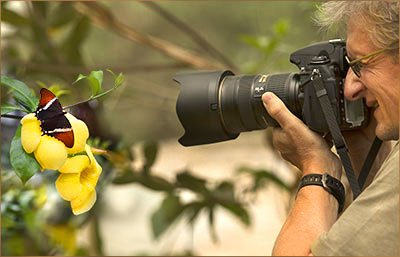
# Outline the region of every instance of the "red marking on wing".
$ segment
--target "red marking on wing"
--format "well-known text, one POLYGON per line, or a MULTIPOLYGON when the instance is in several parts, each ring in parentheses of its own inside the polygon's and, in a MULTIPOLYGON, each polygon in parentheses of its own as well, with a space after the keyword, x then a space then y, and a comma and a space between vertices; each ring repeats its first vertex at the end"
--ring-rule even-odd
POLYGON ((72 148, 74 144, 74 134, 72 130, 71 131, 63 132, 58 132, 54 137, 58 139, 64 143, 68 148, 72 148))
POLYGON ((50 101, 54 98, 56 97, 51 91, 45 88, 42 88, 40 91, 41 96, 39 106, 42 107, 44 106, 50 101))

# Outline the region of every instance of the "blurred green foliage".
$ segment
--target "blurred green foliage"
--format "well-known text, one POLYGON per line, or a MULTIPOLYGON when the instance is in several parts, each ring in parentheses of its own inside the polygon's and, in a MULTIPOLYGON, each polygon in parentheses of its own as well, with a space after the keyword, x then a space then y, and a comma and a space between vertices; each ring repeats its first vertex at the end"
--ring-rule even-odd
MULTIPOLYGON (((1 4, 1 22, 13 28, 6 34, 2 34, 2 73, 27 82, 28 87, 37 91, 42 86, 55 89, 64 103, 75 103, 101 92, 98 86, 103 77, 89 71, 110 67, 117 73, 123 71, 126 77, 126 86, 116 91, 114 97, 99 100, 75 110, 88 125, 91 132, 90 144, 98 148, 108 150, 103 156, 95 156, 104 169, 98 185, 99 199, 107 186, 137 184, 164 195, 162 202, 149 218, 151 222, 150 228, 155 239, 159 239, 171 230, 180 221, 186 221, 193 229, 200 215, 207 215, 211 236, 215 241, 220 240, 215 227, 215 217, 220 209, 224 209, 244 225, 249 227, 252 223, 252 217, 248 209, 250 203, 245 196, 255 195, 267 186, 275 185, 291 193, 296 185, 290 185, 276 176, 275 172, 248 166, 239 168, 230 178, 212 181, 196 176, 190 167, 180 172, 172 180, 153 174, 152 169, 159 153, 158 139, 175 138, 183 132, 175 114, 175 101, 180 88, 171 79, 176 72, 194 68, 161 53, 152 46, 134 43, 122 33, 99 27, 72 2, 21 2, 18 9, 15 3, 6 1, 1 4), (137 159, 130 148, 140 141, 146 142, 140 148, 145 160, 141 167, 133 167, 132 163, 137 159), (243 176, 251 177, 251 183, 243 190, 238 190, 237 182, 243 176), (80 76, 90 87, 78 87, 72 84, 80 74, 90 74, 80 76), (194 196, 192 201, 183 201, 181 192, 189 192, 194 196)), ((317 2, 211 2, 191 2, 156 2, 157 6, 191 28, 228 59, 227 69, 232 62, 239 73, 271 73, 296 71, 295 66, 289 63, 289 54, 304 46, 322 39, 311 19, 317 2)), ((99 221, 102 200, 98 201, 90 213, 76 217, 63 201, 52 204, 52 208, 43 210, 40 204, 45 190, 47 195, 54 194, 55 173, 36 174, 43 180, 38 184, 47 186, 32 186, 29 182, 24 186, 16 180, 11 171, 2 172, 2 255, 105 255, 99 221), (83 249, 75 240, 76 231, 86 224, 92 224, 91 249, 83 249)), ((222 62, 214 54, 187 32, 172 23, 172 19, 150 8, 144 2, 99 2, 114 17, 143 35, 160 38, 206 58, 211 62, 222 62)), ((24 94, 17 95, 15 103, 2 104, 9 101, 11 92, 1 90, 2 115, 16 110, 31 111, 36 108, 37 102, 18 106, 24 94)), ((124 78, 111 72, 115 81, 104 76, 105 92, 121 85, 124 78)), ((9 164, 8 146, 2 139, 2 166, 9 164)), ((184 253, 166 253, 172 255, 196 255, 191 249, 184 253)), ((149 255, 160 254, 143 252, 139 255, 149 255)), ((104 21, 111 20, 104 12, 104 21)))

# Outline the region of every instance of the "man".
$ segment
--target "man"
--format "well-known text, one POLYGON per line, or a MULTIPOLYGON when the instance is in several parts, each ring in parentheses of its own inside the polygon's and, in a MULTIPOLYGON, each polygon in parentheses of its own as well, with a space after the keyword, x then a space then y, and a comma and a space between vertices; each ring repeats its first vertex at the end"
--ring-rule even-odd
MULTIPOLYGON (((321 186, 315 185, 304 186, 299 190, 291 211, 278 236, 272 255, 398 255, 398 207, 399 159, 398 155, 399 123, 400 66, 398 57, 399 7, 398 2, 368 1, 343 1, 323 3, 321 10, 325 13, 325 24, 341 21, 347 24, 347 56, 352 65, 347 74, 344 91, 345 96, 349 101, 364 98, 371 111, 373 118, 368 127, 359 131, 346 133, 344 136, 355 171, 359 171, 375 135, 385 142, 376 161, 377 166, 362 193, 342 213, 338 214, 339 203, 335 197, 321 186), (391 144, 390 140, 395 140, 393 150, 387 154, 391 144)), ((272 93, 264 93, 263 100, 265 107, 271 116, 280 124, 281 128, 274 129, 274 145, 280 152, 282 156, 300 169, 303 175, 327 173, 337 179, 341 180, 342 168, 340 160, 332 152, 322 137, 312 131, 286 108, 281 100, 272 93)))

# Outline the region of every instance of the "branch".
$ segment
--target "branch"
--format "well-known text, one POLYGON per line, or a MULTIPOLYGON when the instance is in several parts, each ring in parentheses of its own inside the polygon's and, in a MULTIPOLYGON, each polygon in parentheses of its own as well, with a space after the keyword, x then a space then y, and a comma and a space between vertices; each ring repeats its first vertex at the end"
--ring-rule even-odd
POLYGON ((63 109, 68 109, 74 107, 78 105, 83 104, 96 99, 101 97, 109 93, 117 88, 118 87, 114 87, 104 92, 97 95, 93 96, 88 99, 84 101, 79 102, 68 106, 63 107, 63 109))
POLYGON ((107 28, 120 35, 130 40, 149 47, 156 49, 166 55, 198 69, 223 69, 226 67, 194 53, 169 42, 147 35, 143 34, 115 19, 111 12, 102 5, 96 2, 75 2, 74 5, 78 12, 89 17, 93 24, 103 29, 107 28))
POLYGON ((188 66, 183 63, 165 64, 143 65, 121 66, 112 67, 98 66, 88 67, 80 66, 76 66, 49 64, 45 64, 26 61, 4 55, 2 57, 3 63, 8 63, 24 67, 30 70, 42 71, 49 72, 67 74, 88 73, 94 70, 103 70, 108 69, 112 70, 116 72, 133 73, 138 72, 150 72, 166 70, 184 68, 188 66))
POLYGON ((16 119, 21 119, 24 117, 15 115, 8 114, 4 114, 0 116, 3 118, 7 118, 16 119))
POLYGON ((233 70, 239 70, 231 61, 205 39, 198 33, 193 29, 185 23, 180 20, 169 12, 156 3, 147 1, 143 1, 140 3, 144 4, 158 13, 171 23, 179 29, 185 33, 191 38, 202 48, 207 52, 213 55, 221 60, 225 64, 233 70))

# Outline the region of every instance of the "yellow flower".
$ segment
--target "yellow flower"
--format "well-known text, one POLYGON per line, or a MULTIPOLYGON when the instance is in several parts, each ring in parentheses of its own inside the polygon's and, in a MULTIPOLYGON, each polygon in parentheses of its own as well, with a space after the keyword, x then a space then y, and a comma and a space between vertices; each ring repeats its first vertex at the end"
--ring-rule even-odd
POLYGON ((89 134, 87 126, 83 121, 79 120, 72 115, 67 113, 66 116, 70 123, 74 132, 74 144, 72 148, 66 147, 63 142, 53 137, 46 135, 42 135, 41 127, 40 126, 41 122, 37 118, 33 112, 23 117, 21 121, 22 126, 21 133, 21 141, 23 149, 28 153, 34 153, 36 159, 42 167, 42 171, 46 169, 58 170, 62 167, 67 159, 68 153, 73 154, 83 151, 89 134))
POLYGON ((84 213, 91 209, 96 201, 96 194, 95 187, 101 173, 102 169, 94 157, 89 145, 85 145, 86 155, 79 155, 69 158, 68 159, 60 170, 61 173, 56 182, 56 187, 62 198, 71 202, 71 207, 74 214, 77 215, 84 213))
POLYGON ((56 189, 64 200, 70 201, 72 210, 75 215, 81 214, 90 210, 96 201, 96 194, 95 187, 101 173, 102 169, 95 159, 90 146, 86 144, 89 134, 88 128, 84 122, 67 113, 65 116, 70 122, 74 135, 74 145, 70 148, 66 147, 64 143, 57 139, 47 135, 43 135, 40 125, 42 125, 33 112, 25 116, 21 121, 22 126, 21 133, 21 141, 23 149, 28 153, 34 153, 34 156, 41 166, 42 170, 47 169, 59 170, 61 173, 56 182, 56 189), (68 154, 79 154, 72 157, 67 158, 68 154), (81 154, 84 150, 86 154, 81 154))
POLYGON ((86 142, 89 136, 89 133, 88 128, 85 123, 81 120, 78 119, 72 115, 68 113, 65 116, 69 121, 72 127, 74 134, 74 144, 72 148, 66 148, 68 153, 69 154, 73 154, 81 152, 85 150, 85 148, 86 142))

